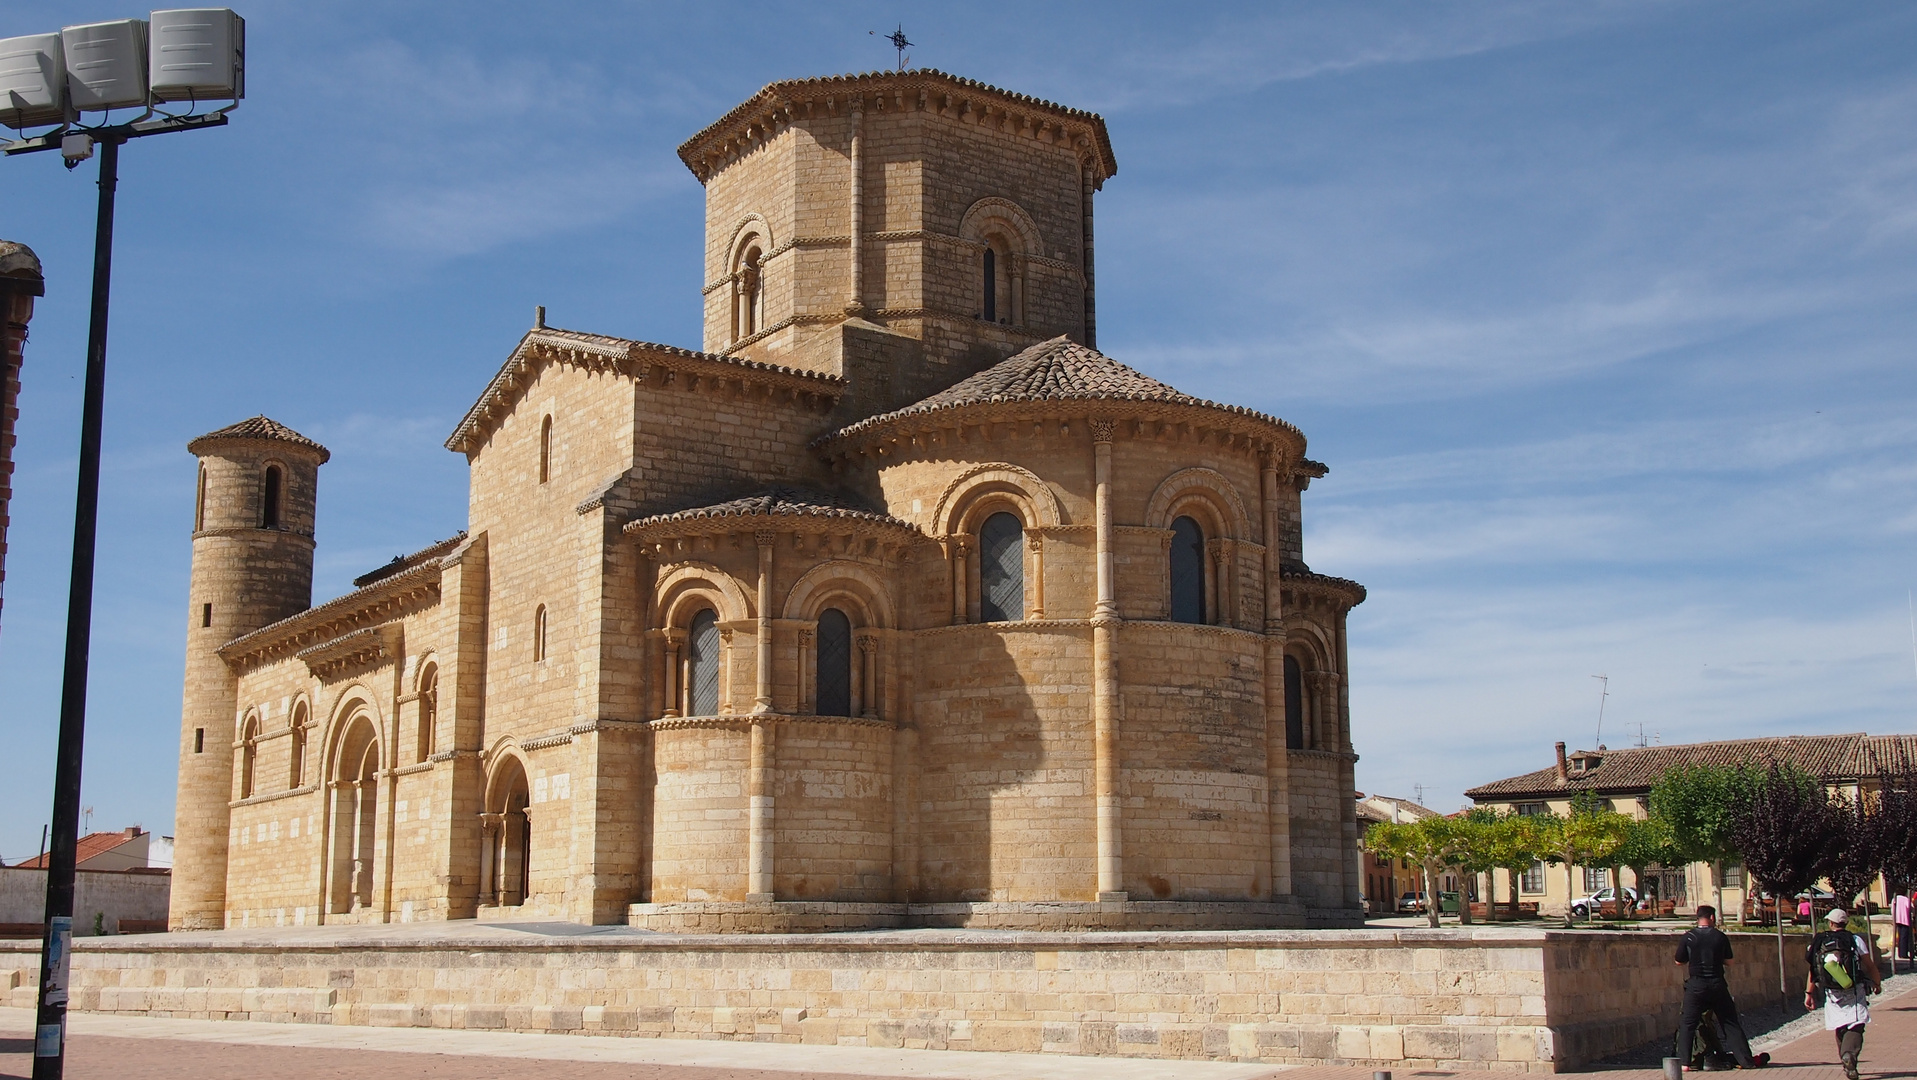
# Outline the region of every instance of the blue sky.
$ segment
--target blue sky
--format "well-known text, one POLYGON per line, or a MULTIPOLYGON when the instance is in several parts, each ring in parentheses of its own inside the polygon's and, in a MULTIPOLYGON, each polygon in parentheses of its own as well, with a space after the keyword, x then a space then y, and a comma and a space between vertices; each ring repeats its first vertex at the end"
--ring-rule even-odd
MULTIPOLYGON (((1611 676, 1604 741, 1683 741, 1793 732, 1912 731, 1917 699, 1907 608, 1917 517, 1917 7, 1802 2, 1342 3, 1256 5, 249 3, 250 98, 227 129, 141 141, 123 154, 86 793, 94 828, 171 827, 195 435, 261 411, 325 442, 316 600, 346 591, 352 576, 464 526, 464 461, 439 445, 543 302, 555 325, 696 347, 702 190, 672 154, 677 143, 769 80, 889 66, 891 49, 865 32, 905 22, 917 63, 1102 112, 1120 167, 1099 198, 1100 347, 1187 391, 1273 411, 1301 425, 1332 472, 1307 493, 1308 561, 1371 588, 1350 622, 1359 787, 1454 807, 1468 785, 1547 764, 1552 741, 1594 742, 1600 673, 1611 676)), ((50 269, 28 351, 0 647, 0 729, 12 761, 0 793, 0 859, 32 855, 49 810, 95 175, 39 155, 0 161, 0 235, 32 244, 50 269)), ((143 12, 101 3, 0 0, 0 37, 143 12)))

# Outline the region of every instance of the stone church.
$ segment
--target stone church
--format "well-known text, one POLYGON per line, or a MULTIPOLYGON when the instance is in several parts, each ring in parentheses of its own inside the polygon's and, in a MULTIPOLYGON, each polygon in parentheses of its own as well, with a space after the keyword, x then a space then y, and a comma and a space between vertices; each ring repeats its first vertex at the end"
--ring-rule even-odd
POLYGON ((1360 917, 1345 619, 1364 589, 1305 566, 1300 495, 1326 467, 1307 458, 1305 436, 1281 418, 1189 396, 1095 351, 1093 198, 1117 167, 1101 117, 931 70, 775 82, 697 134, 678 153, 707 192, 702 351, 546 327, 543 310, 445 443, 470 462, 468 530, 361 576, 349 594, 311 606, 320 445, 262 416, 199 437, 171 923, 178 929, 462 919, 548 919, 682 931, 781 931, 909 926, 1144 929, 1354 925, 1360 917))

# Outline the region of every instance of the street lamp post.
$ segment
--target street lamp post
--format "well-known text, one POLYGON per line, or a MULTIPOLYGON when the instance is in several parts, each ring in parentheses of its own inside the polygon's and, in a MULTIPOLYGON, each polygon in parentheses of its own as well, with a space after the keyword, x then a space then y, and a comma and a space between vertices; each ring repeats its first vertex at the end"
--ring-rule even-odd
POLYGON ((99 149, 99 189, 80 454, 46 895, 45 924, 34 1046, 33 1080, 57 1080, 63 1075, 97 524, 113 229, 119 148, 128 140, 149 135, 223 125, 244 94, 244 22, 227 8, 154 11, 151 18, 64 28, 60 33, 0 40, 0 123, 17 129, 54 124, 52 131, 0 145, 6 156, 59 149, 69 170, 99 149), (81 113, 133 107, 146 110, 136 121, 82 126, 81 113), (200 101, 231 101, 231 105, 204 114, 193 111, 200 101), (167 113, 162 104, 186 101, 185 113, 167 113))

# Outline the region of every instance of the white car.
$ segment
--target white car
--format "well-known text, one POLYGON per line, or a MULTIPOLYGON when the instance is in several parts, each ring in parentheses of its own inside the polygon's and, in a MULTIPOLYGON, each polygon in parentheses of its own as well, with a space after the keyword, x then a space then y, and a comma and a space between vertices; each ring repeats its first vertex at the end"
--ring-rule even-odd
MULTIPOLYGON (((1601 910, 1601 905, 1617 901, 1616 889, 1607 887, 1585 897, 1573 900, 1571 907, 1573 914, 1578 917, 1584 917, 1595 911, 1601 910)), ((1623 893, 1634 910, 1639 899, 1637 891, 1631 888, 1626 888, 1623 893)))

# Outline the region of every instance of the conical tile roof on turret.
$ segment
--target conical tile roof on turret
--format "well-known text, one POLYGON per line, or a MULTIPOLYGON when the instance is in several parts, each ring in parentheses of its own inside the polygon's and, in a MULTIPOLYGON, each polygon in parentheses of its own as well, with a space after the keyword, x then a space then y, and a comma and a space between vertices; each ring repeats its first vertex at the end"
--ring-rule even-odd
POLYGON ((1061 401, 1101 401, 1151 403, 1219 410, 1279 427, 1302 443, 1302 432, 1284 420, 1251 409, 1209 401, 1187 394, 1062 335, 1028 348, 999 363, 917 403, 853 423, 817 439, 814 447, 856 435, 908 418, 979 405, 1061 401))
POLYGON ((205 434, 188 443, 189 452, 199 454, 202 448, 219 441, 274 441, 290 443, 316 452, 322 464, 330 459, 330 452, 321 444, 262 414, 205 434))

